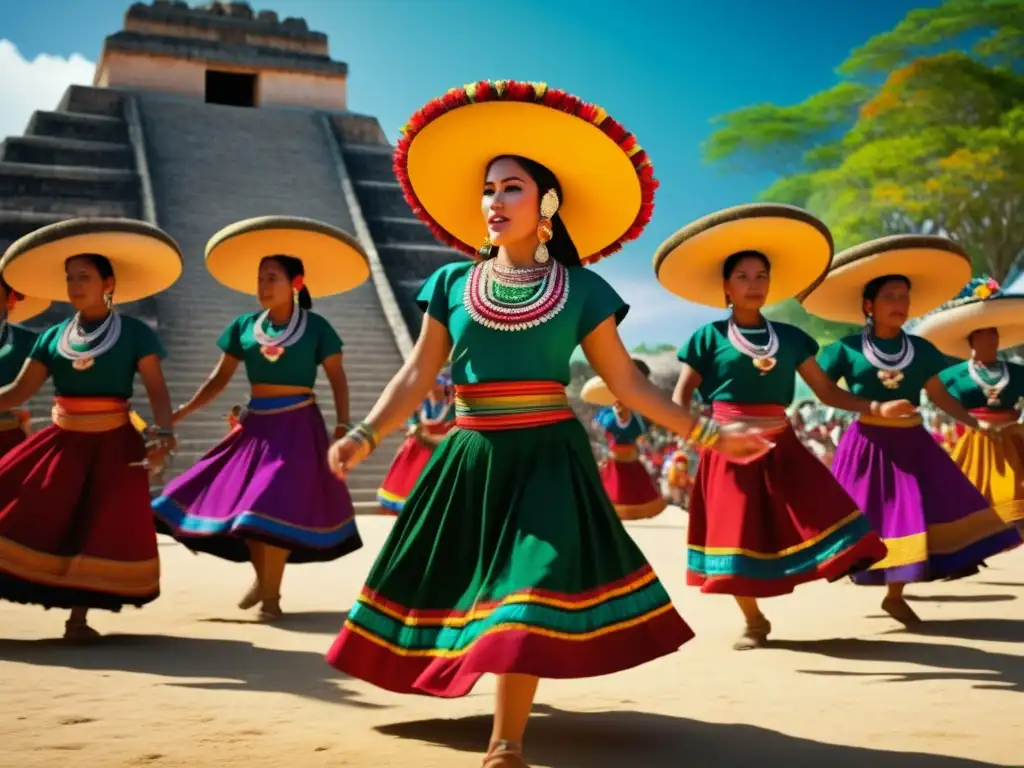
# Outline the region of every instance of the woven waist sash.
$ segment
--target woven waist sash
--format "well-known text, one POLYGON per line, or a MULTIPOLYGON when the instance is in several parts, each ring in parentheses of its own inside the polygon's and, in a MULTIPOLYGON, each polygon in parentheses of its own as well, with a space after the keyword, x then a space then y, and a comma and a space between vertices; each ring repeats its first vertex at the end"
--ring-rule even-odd
POLYGON ((635 462, 639 460, 639 450, 635 445, 613 444, 610 447, 611 454, 615 461, 627 463, 635 462))
POLYGON ((493 382, 478 384, 456 385, 455 392, 456 424, 458 428, 479 431, 489 431, 519 429, 542 426, 576 418, 569 405, 564 386, 557 382, 535 381, 516 382, 493 382))
POLYGON ((131 424, 128 401, 115 398, 79 398, 57 397, 51 412, 53 423, 61 429, 78 432, 107 432, 131 424))
POLYGON ((722 401, 714 401, 713 406, 713 418, 723 425, 739 423, 758 429, 766 434, 780 433, 791 427, 784 406, 776 404, 746 404, 722 401))
POLYGON ((905 417, 891 418, 866 414, 861 414, 858 418, 859 423, 869 426, 901 428, 921 426, 922 422, 922 417, 918 414, 905 417))

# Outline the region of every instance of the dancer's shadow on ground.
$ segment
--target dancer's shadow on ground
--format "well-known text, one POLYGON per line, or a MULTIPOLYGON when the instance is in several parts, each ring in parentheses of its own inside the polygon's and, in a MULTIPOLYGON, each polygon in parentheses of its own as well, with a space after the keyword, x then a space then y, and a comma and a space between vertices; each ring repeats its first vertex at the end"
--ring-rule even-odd
MULTIPOLYGON (((862 768, 869 765, 873 768, 981 768, 992 763, 934 755, 894 752, 828 744, 790 736, 746 724, 723 724, 631 711, 614 711, 575 713, 537 704, 528 731, 525 756, 531 764, 563 768, 717 768, 724 766, 758 766, 764 768, 862 768)), ((377 730, 387 735, 431 743, 462 751, 484 752, 491 726, 489 716, 448 720, 436 719, 379 726, 377 730)))
POLYGON ((90 646, 69 645, 60 640, 18 640, 0 639, 0 661, 95 671, 127 671, 169 678, 167 685, 209 690, 279 692, 332 703, 373 709, 379 706, 359 699, 358 695, 345 687, 344 676, 330 668, 322 654, 302 651, 268 649, 237 640, 149 635, 110 634, 90 646))
MULTIPOLYGON (((337 634, 342 629, 347 617, 347 612, 341 611, 310 611, 306 612, 286 612, 283 617, 272 625, 276 629, 288 631, 317 634, 337 634)), ((260 623, 254 612, 251 616, 235 618, 217 617, 201 619, 203 623, 228 624, 255 624, 260 623)))
POLYGON ((982 595, 908 595, 904 598, 909 602, 963 604, 1005 602, 1013 601, 1018 599, 1016 595, 1008 594, 986 594, 982 595))
MULTIPOLYGON (((891 670, 863 671, 839 670, 799 670, 804 674, 840 677, 871 677, 893 682, 910 682, 951 680, 971 682, 978 689, 1024 692, 1024 656, 988 651, 969 646, 932 643, 853 639, 837 639, 820 641, 770 641, 768 648, 820 655, 847 661, 894 663, 902 663, 935 669, 897 672, 891 670)), ((959 636, 950 634, 956 628, 932 628, 927 635, 943 637, 959 636)), ((930 624, 962 625, 967 622, 930 622, 930 624)))

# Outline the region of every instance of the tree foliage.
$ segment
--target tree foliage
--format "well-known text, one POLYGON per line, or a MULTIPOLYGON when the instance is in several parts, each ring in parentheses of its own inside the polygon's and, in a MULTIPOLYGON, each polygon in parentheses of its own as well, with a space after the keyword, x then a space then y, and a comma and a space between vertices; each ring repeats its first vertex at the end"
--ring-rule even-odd
MULTIPOLYGON (((839 69, 848 79, 795 105, 758 104, 723 115, 704 149, 707 160, 727 166, 753 167, 778 173, 778 178, 760 197, 808 208, 829 224, 839 249, 879 236, 900 233, 942 233, 961 243, 972 257, 976 269, 1002 281, 1024 253, 1024 80, 1024 0, 949 0, 938 7, 912 11, 895 29, 876 36, 854 51, 839 69), (880 73, 888 74, 880 84, 856 78, 874 78, 880 73), (969 37, 973 40, 969 52, 961 50, 969 37)), ((812 319, 792 302, 776 308, 774 316, 799 324, 825 340, 848 330, 812 319)))

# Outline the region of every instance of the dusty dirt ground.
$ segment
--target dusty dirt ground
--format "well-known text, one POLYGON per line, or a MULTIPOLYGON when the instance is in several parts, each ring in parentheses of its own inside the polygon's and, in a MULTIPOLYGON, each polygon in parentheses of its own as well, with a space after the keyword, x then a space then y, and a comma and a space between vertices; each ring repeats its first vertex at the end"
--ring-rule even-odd
MULTIPOLYGON (((738 612, 728 598, 704 596, 684 586, 685 515, 673 509, 654 520, 629 525, 699 637, 670 657, 615 676, 587 680, 543 682, 527 738, 527 756, 535 768, 733 768, 955 768, 1024 765, 1021 694, 1024 690, 1024 551, 1002 555, 971 580, 914 587, 914 607, 930 624, 917 634, 902 630, 878 610, 881 592, 847 584, 814 584, 765 604, 775 630, 773 647, 739 654, 729 649, 739 626, 738 612)), ((251 580, 249 569, 191 553, 162 539, 164 596, 146 609, 94 616, 94 626, 109 635, 101 646, 72 649, 52 640, 63 631, 63 613, 0 603, 0 764, 3 768, 238 767, 401 766, 411 768, 470 768, 488 739, 493 682, 485 678, 471 696, 455 702, 393 695, 335 674, 322 659, 391 524, 389 519, 361 517, 365 549, 336 563, 293 567, 285 577, 283 608, 291 614, 280 626, 257 625, 234 605, 251 580)))

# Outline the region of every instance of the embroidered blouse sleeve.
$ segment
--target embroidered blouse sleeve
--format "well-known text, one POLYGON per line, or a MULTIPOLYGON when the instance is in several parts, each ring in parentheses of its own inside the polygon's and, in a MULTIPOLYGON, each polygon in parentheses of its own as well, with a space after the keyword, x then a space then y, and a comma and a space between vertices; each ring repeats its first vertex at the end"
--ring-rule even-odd
POLYGON ((326 319, 321 316, 310 313, 309 320, 313 320, 317 325, 316 364, 320 365, 326 359, 342 352, 343 342, 336 330, 326 319))
POLYGON ((443 266, 437 270, 423 283, 416 297, 416 302, 422 310, 448 328, 451 310, 450 301, 450 295, 453 284, 461 273, 467 271, 471 266, 464 263, 456 263, 443 266))
POLYGON ((714 353, 712 337, 713 327, 708 324, 697 329, 680 348, 677 353, 677 359, 688 366, 703 377, 708 375, 710 368, 711 357, 714 353))
POLYGON ((28 355, 29 359, 36 360, 44 365, 50 370, 56 353, 57 339, 65 324, 59 324, 48 329, 37 337, 28 355))
POLYGON ((569 291, 580 290, 585 292, 584 299, 579 321, 578 340, 582 341, 599 325, 607 318, 614 316, 616 325, 620 324, 629 311, 629 306, 604 278, 586 269, 573 269, 570 274, 569 291))
POLYGON ((218 339, 217 346, 226 354, 239 360, 244 359, 244 354, 241 343, 241 330, 242 316, 234 320, 227 326, 218 339))

